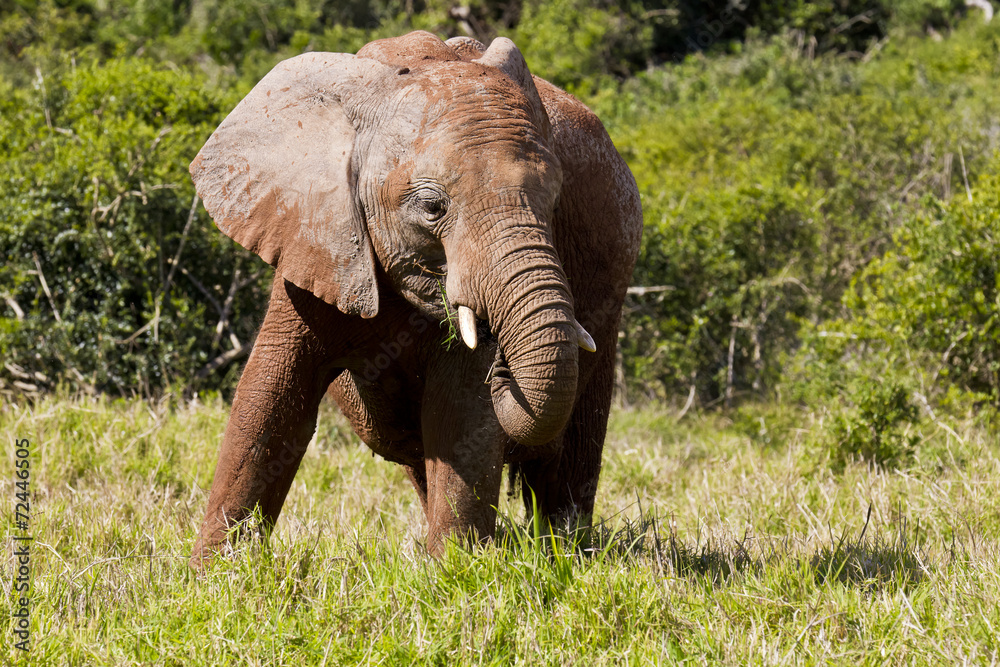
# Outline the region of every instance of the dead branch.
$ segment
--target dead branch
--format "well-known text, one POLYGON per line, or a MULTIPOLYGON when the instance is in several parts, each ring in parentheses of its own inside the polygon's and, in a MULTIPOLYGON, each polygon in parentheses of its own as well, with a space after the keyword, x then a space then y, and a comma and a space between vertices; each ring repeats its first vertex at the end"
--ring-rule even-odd
POLYGON ((696 386, 693 382, 690 387, 688 396, 685 404, 676 418, 678 422, 685 416, 688 411, 693 405, 696 394, 696 386))
POLYGON ((61 317, 56 307, 53 297, 46 280, 37 253, 32 252, 32 256, 37 270, 37 274, 44 292, 46 295, 49 302, 55 318, 58 323, 62 323, 61 317))
MULTIPOLYGON (((220 319, 216 326, 216 330, 213 342, 213 346, 217 344, 221 338, 223 332, 229 325, 229 318, 235 298, 239 291, 259 278, 263 271, 263 268, 258 270, 245 279, 241 280, 241 268, 237 267, 234 272, 230 289, 220 311, 220 319)), ((230 331, 230 341, 236 340, 235 334, 230 331)), ((240 346, 238 343, 234 343, 234 347, 240 346)))
POLYGON ((633 286, 628 288, 626 293, 629 295, 638 296, 643 296, 647 294, 667 292, 676 290, 676 287, 668 285, 661 286, 633 286))
POLYGON ((152 328, 154 332, 154 341, 158 341, 158 326, 161 314, 162 297, 169 289, 178 266, 187 236, 197 212, 197 206, 199 199, 196 193, 193 198, 188 217, 176 252, 171 264, 171 268, 164 282, 157 291, 154 297, 155 305, 154 315, 148 322, 126 339, 115 341, 119 344, 129 344, 133 342, 143 333, 152 328))
POLYGON ((725 407, 728 409, 731 405, 731 401, 733 396, 734 382, 734 363, 736 340, 736 333, 740 325, 734 316, 732 323, 728 351, 727 376, 725 394, 725 407))
POLYGON ((4 366, 6 369, 12 376, 21 380, 31 380, 47 384, 49 382, 49 378, 43 373, 36 371, 30 373, 22 367, 12 362, 4 362, 4 366))
POLYGON ((160 317, 160 312, 159 303, 157 303, 154 313, 154 316, 145 324, 126 339, 121 339, 114 341, 118 344, 129 344, 133 342, 141 335, 153 327, 158 325, 160 317))
POLYGON ((203 367, 196 373, 196 378, 200 379, 204 379, 213 372, 229 364, 236 360, 248 355, 253 346, 254 342, 249 342, 226 352, 216 357, 203 367))
POLYGON ((193 198, 186 223, 183 229, 180 241, 176 252, 171 264, 171 268, 163 285, 158 292, 158 295, 167 291, 172 283, 175 272, 179 266, 180 258, 190 229, 196 216, 199 198, 196 193, 193 198))
POLYGON ((25 313, 13 297, 9 294, 5 294, 4 299, 5 303, 14 311, 16 319, 20 321, 24 319, 25 313))
POLYGON ((223 313, 222 307, 212 293, 197 279, 188 271, 184 267, 180 267, 181 274, 188 278, 197 289, 205 296, 221 317, 223 313))
POLYGON ((157 135, 153 140, 148 148, 132 165, 128 173, 126 178, 129 179, 145 164, 149 157, 154 151, 164 136, 172 130, 172 126, 168 124, 161 128, 157 135))
POLYGON ((973 196, 969 184, 964 157, 964 153, 961 144, 959 147, 960 161, 962 169, 963 179, 969 203, 973 203, 973 196))

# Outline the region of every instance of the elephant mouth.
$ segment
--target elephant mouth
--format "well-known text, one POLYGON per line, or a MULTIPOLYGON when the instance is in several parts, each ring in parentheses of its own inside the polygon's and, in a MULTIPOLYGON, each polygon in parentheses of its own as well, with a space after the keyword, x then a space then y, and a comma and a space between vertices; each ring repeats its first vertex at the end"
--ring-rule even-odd
POLYGON ((496 336, 494 334, 488 322, 477 319, 476 325, 477 339, 483 344, 487 346, 497 345, 497 349, 499 353, 499 347, 496 336))
POLYGON ((477 320, 476 325, 476 333, 478 341, 478 347, 484 350, 493 350, 494 355, 494 359, 487 376, 483 382, 489 384, 496 380, 510 380, 512 376, 510 372, 509 365, 496 337, 487 321, 482 320, 477 320))

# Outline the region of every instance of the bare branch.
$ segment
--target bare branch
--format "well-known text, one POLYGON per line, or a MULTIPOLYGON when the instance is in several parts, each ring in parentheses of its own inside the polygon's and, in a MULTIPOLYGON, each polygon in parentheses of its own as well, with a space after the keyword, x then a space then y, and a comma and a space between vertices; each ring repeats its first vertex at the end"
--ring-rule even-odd
POLYGON ((231 310, 231 307, 240 283, 241 267, 237 266, 233 274, 233 279, 228 293, 224 301, 220 318, 217 324, 212 344, 216 346, 221 338, 223 332, 228 325, 229 314, 231 310))
POLYGON ((223 367, 236 360, 248 355, 252 348, 254 343, 250 342, 237 348, 227 351, 213 359, 196 373, 196 378, 203 379, 216 370, 223 367))
POLYGON ((241 289, 251 284, 257 280, 266 271, 267 267, 259 269, 249 276, 241 281, 237 289, 241 289))
POLYGON ((676 290, 676 287, 668 285, 661 286, 632 286, 627 289, 627 295, 642 296, 647 294, 664 292, 676 290))
POLYGON ((736 333, 739 326, 735 316, 732 321, 731 333, 729 342, 726 385, 725 394, 725 407, 728 409, 731 405, 733 395, 734 383, 734 363, 736 339, 736 333))
POLYGON ((37 274, 44 292, 46 294, 55 318, 58 323, 62 323, 61 317, 56 307, 53 297, 46 280, 37 253, 32 252, 32 256, 37 270, 37 274))
POLYGON ((115 340, 117 344, 129 344, 133 342, 141 335, 150 329, 158 325, 160 317, 160 310, 159 303, 157 303, 153 317, 145 324, 126 339, 115 340))
POLYGON ((959 146, 960 160, 962 169, 963 179, 969 203, 973 203, 973 196, 969 184, 964 157, 964 153, 961 145, 959 146))
POLYGON ((188 278, 194 285, 209 301, 221 317, 223 313, 222 306, 211 292, 185 268, 180 267, 181 274, 188 278))
POLYGON ((672 9, 659 9, 649 10, 643 13, 642 16, 643 20, 648 20, 653 18, 666 17, 675 18, 681 14, 679 10, 671 8, 672 9))
MULTIPOLYGON (((242 268, 238 266, 234 271, 233 278, 230 289, 225 300, 222 305, 219 322, 217 323, 216 330, 213 340, 213 346, 217 344, 226 328, 229 327, 229 318, 232 311, 232 306, 236 296, 240 290, 257 280, 263 272, 263 268, 258 270, 245 279, 241 279, 242 268)), ((237 340, 234 333, 230 332, 230 340, 233 341, 237 340)), ((234 347, 238 347, 240 343, 234 342, 234 347)))
POLYGON ((685 416, 688 411, 693 405, 696 394, 696 385, 692 383, 689 390, 689 394, 687 398, 686 402, 679 414, 677 415, 676 420, 678 422, 685 416))
POLYGON ((869 24, 873 22, 872 14, 874 13, 871 9, 852 18, 838 26, 833 30, 833 34, 837 34, 849 29, 858 23, 869 24))
POLYGON ((151 143, 146 152, 139 156, 139 158, 132 165, 126 177, 130 178, 142 167, 158 145, 162 138, 171 131, 172 126, 168 124, 161 128, 157 135, 151 143))
POLYGON ((23 320, 25 313, 13 297, 9 294, 5 294, 4 299, 5 303, 14 311, 17 320, 23 320))
POLYGON ((115 341, 119 344, 128 344, 133 342, 143 333, 152 328, 154 332, 154 340, 158 341, 158 326, 161 314, 162 295, 168 291, 173 279, 175 272, 179 266, 180 257, 188 234, 196 214, 199 197, 195 194, 183 232, 176 252, 171 264, 171 268, 165 280, 154 297, 155 303, 154 315, 148 322, 126 339, 115 341))
POLYGON ((176 252, 171 264, 171 268, 165 281, 158 294, 161 294, 167 291, 172 283, 175 272, 179 266, 180 258, 190 229, 196 216, 199 198, 196 193, 193 198, 188 217, 176 252))

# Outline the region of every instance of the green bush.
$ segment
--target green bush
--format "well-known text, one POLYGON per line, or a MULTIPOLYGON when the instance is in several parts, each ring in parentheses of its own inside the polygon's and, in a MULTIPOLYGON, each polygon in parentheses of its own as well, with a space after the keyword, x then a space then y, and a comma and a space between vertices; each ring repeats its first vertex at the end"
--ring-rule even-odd
POLYGON ((852 378, 873 367, 920 381, 926 395, 946 405, 955 399, 948 387, 957 388, 974 399, 987 400, 1000 405, 1000 159, 991 172, 984 175, 968 195, 960 193, 947 202, 931 201, 896 231, 890 249, 859 273, 842 300, 847 313, 843 317, 804 327, 803 345, 789 366, 789 378, 798 383, 810 372, 813 376, 807 388, 798 391, 796 398, 828 394, 814 382, 825 382, 834 392, 843 388, 852 378))
POLYGON ((0 330, 0 352, 7 381, 50 388, 61 381, 117 392, 158 390, 170 385, 199 386, 199 373, 210 386, 229 386, 233 377, 209 375, 206 367, 213 359, 252 340, 267 287, 267 277, 256 260, 217 231, 202 208, 192 208, 194 194, 186 166, 237 98, 211 91, 200 77, 159 68, 144 60, 127 58, 42 73, 33 89, 6 87, 0 103, 0 241, 4 262, 0 272, 0 296, 4 301, 0 330))
POLYGON ((997 124, 1000 30, 973 21, 942 43, 902 36, 869 62, 857 65, 832 56, 810 58, 797 43, 779 39, 747 45, 741 54, 713 60, 690 58, 682 65, 646 73, 592 100, 635 173, 643 198, 645 231, 634 283, 661 289, 632 297, 624 322, 624 363, 634 391, 650 395, 684 395, 693 384, 704 401, 767 390, 781 374, 784 355, 797 347, 801 321, 819 322, 842 314, 841 296, 861 270, 891 246, 893 233, 926 205, 926 195, 945 198, 964 190, 963 168, 973 180, 1000 146, 997 124))
POLYGON ((938 358, 938 377, 972 392, 986 394, 1000 406, 1000 174, 999 170, 980 179, 969 200, 960 194, 947 203, 934 202, 896 233, 891 249, 882 257, 875 260, 861 273, 845 296, 845 304, 855 315, 859 330, 892 345, 907 345, 938 358))
POLYGON ((696 390, 704 406, 767 393, 776 386, 804 396, 803 360, 840 358, 822 372, 852 382, 851 370, 882 344, 881 363, 905 359, 926 378, 997 400, 997 354, 992 292, 971 287, 990 275, 989 184, 980 178, 974 207, 952 201, 964 195, 964 172, 974 184, 1000 143, 1000 21, 984 27, 978 14, 959 24, 965 6, 955 0, 857 0, 720 2, 604 0, 484 0, 461 7, 439 0, 352 0, 344 4, 320 0, 214 0, 174 3, 33 0, 0 5, 0 164, 0 251, 7 263, 0 271, 0 353, 8 365, 0 374, 8 384, 51 386, 61 381, 118 391, 171 386, 230 387, 236 368, 210 374, 209 362, 250 342, 267 290, 262 265, 217 233, 200 208, 188 222, 193 194, 185 167, 224 113, 278 60, 306 50, 354 51, 371 39, 423 28, 445 37, 471 31, 485 41, 504 33, 515 38, 535 72, 575 91, 597 110, 638 179, 647 222, 635 283, 655 289, 630 296, 623 322, 623 369, 632 393, 665 397, 696 390), (934 300, 917 304, 902 279, 936 284, 934 300), (943 33, 943 42, 922 37, 928 27, 943 33), (970 219, 936 228, 928 220, 970 219), (861 332, 857 313, 872 325, 861 332))
POLYGON ((585 0, 551 0, 547 2, 526 2, 516 28, 508 34, 524 53, 533 73, 573 92, 590 93, 603 79, 614 76, 623 77, 645 64, 651 50, 652 26, 639 20, 636 14, 638 3, 629 6, 634 11, 621 11, 611 3, 592 3, 585 0))
POLYGON ((917 435, 908 432, 907 428, 919 419, 919 410, 910 397, 910 393, 904 385, 891 381, 866 380, 859 382, 852 393, 854 407, 837 414, 830 432, 831 461, 840 468, 849 461, 860 459, 886 468, 897 467, 909 460, 919 439, 917 435))

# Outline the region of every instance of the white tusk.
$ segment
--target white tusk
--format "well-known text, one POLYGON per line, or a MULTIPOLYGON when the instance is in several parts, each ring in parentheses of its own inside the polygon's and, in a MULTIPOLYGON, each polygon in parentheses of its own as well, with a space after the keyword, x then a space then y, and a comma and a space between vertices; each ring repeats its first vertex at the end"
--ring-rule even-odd
POLYGON ((476 317, 473 311, 467 306, 458 306, 458 312, 459 328, 464 343, 472 350, 476 349, 477 345, 476 317))
POLYGON ((596 352, 596 346, 592 337, 583 327, 580 323, 574 320, 574 323, 578 339, 578 346, 589 352, 596 352))

